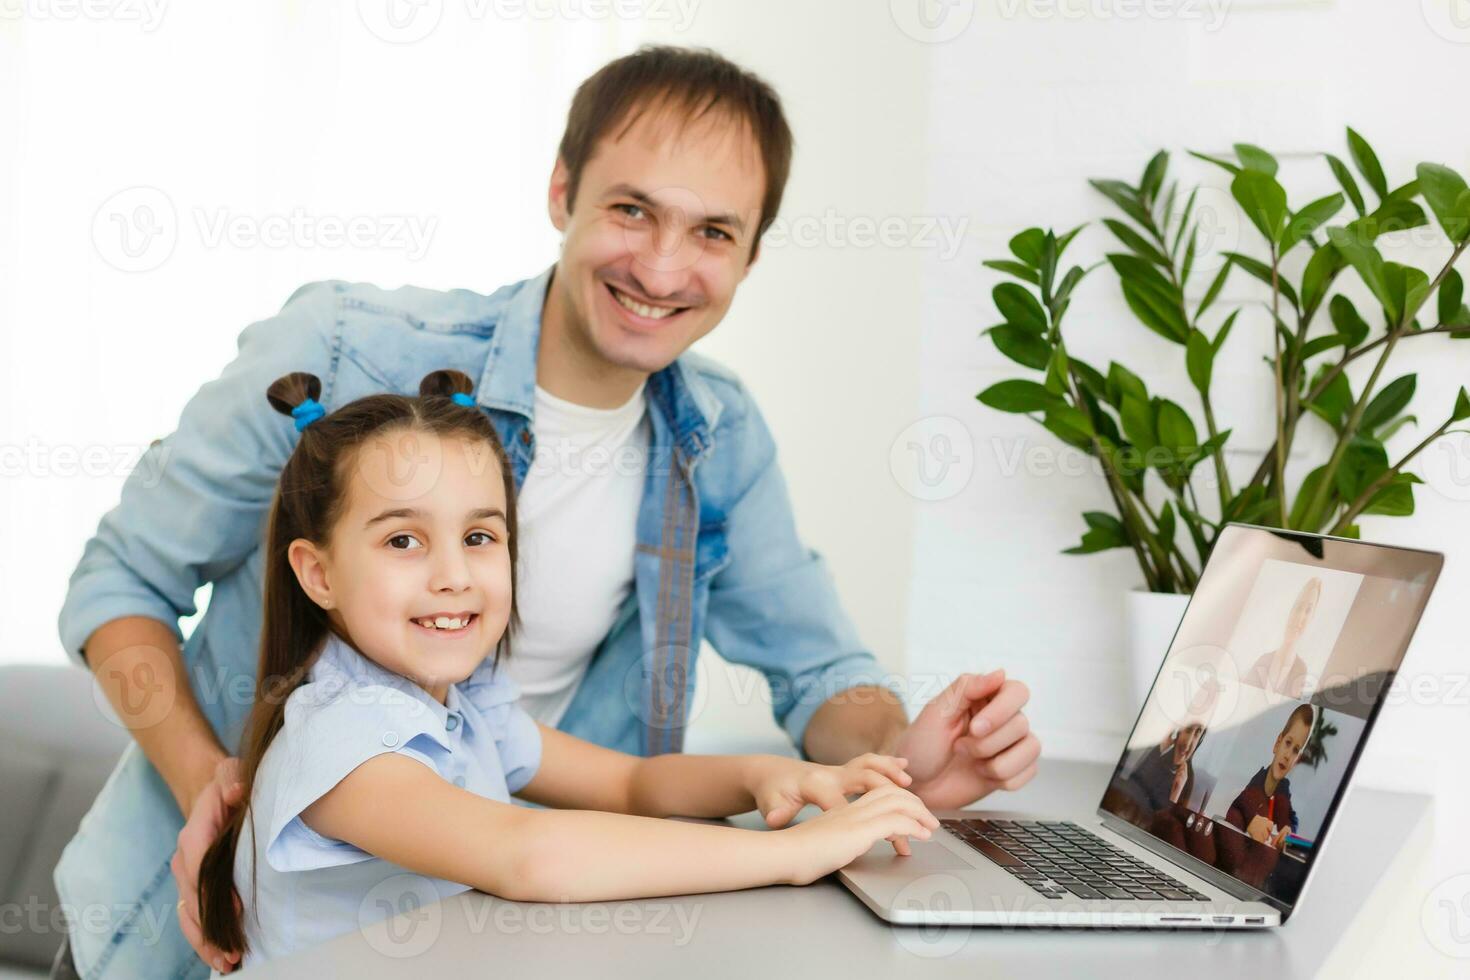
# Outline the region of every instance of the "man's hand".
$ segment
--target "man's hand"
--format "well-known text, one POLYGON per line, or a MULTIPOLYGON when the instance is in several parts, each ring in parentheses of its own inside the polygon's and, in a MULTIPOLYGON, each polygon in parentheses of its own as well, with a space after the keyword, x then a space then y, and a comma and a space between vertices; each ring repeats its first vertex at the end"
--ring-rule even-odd
POLYGON ((1041 747, 1021 709, 1029 698, 1029 690, 1022 682, 1006 679, 1002 669, 987 674, 963 674, 925 707, 893 745, 892 754, 908 759, 907 773, 914 778, 908 788, 933 810, 967 806, 997 789, 1016 790, 1035 776, 1041 747))
POLYGON ((244 788, 240 778, 238 758, 229 757, 219 760, 212 780, 197 794, 177 839, 177 849, 171 860, 171 867, 180 895, 178 910, 181 929, 198 956, 220 973, 232 972, 240 957, 240 952, 226 953, 205 941, 200 923, 198 901, 198 873, 205 854, 222 833, 233 809, 242 802, 244 788))

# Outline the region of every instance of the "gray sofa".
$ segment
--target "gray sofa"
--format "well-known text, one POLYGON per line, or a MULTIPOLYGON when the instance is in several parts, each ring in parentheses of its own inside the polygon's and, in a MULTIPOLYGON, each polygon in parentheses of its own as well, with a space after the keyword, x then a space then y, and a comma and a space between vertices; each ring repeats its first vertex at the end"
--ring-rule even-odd
POLYGON ((65 932, 51 875, 63 849, 132 737, 94 697, 91 673, 77 666, 0 665, 0 979, 45 976, 65 932))

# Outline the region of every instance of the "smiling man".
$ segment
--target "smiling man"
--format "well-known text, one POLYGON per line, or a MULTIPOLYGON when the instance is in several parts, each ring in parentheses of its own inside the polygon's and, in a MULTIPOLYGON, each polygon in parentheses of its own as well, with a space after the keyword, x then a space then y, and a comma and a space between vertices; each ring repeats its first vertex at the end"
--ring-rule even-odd
MULTIPOLYGON (((278 315, 245 329, 237 358, 185 406, 177 431, 151 449, 169 460, 152 483, 134 476, 85 548, 59 620, 67 652, 88 666, 136 740, 57 866, 56 885, 67 907, 90 910, 58 957, 58 976, 202 975, 226 962, 200 938, 194 896, 198 860, 239 798, 231 762, 251 700, 260 630, 261 522, 295 435, 263 397, 271 380, 294 370, 317 374, 327 410, 373 391, 411 392, 430 369, 456 368, 478 379, 475 397, 502 435, 514 468, 521 533, 518 593, 521 621, 508 667, 536 719, 606 746, 647 755, 681 751, 701 642, 768 677, 774 717, 806 757, 835 764, 874 749, 908 758, 913 790, 932 808, 960 806, 1031 779, 1041 749, 1021 710, 1028 690, 999 672, 960 676, 910 722, 841 607, 823 560, 800 543, 771 434, 749 394, 729 371, 688 349, 719 324, 758 257, 760 236, 779 212, 793 141, 774 91, 713 52, 652 47, 606 65, 577 90, 548 191, 549 216, 564 238, 554 267, 490 294, 316 282, 297 291, 278 315), (183 647, 177 620, 195 612, 194 591, 213 582, 210 607, 183 647)), ((397 447, 409 476, 432 464, 415 446, 397 447)))

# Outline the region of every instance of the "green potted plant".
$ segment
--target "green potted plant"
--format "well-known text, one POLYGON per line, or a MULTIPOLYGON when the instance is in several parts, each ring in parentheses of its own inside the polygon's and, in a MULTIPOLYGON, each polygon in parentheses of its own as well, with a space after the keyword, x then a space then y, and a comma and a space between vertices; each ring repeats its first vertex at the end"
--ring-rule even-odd
POLYGON ((1470 244, 1470 187, 1452 168, 1420 163, 1414 180, 1392 187, 1367 140, 1347 129, 1348 154, 1367 191, 1344 162, 1330 153, 1323 158, 1341 190, 1292 208, 1271 154, 1256 146, 1236 143, 1233 159, 1191 152, 1191 156, 1227 171, 1230 195, 1256 236, 1261 256, 1226 250, 1202 291, 1187 288, 1203 255, 1196 186, 1186 191, 1168 175, 1169 156, 1161 151, 1149 161, 1136 185, 1101 178, 1090 182, 1120 213, 1101 222, 1121 247, 1090 268, 1064 262, 1065 251, 1081 230, 1025 229, 1009 241, 1011 256, 984 263, 1008 278, 991 293, 1002 322, 984 331, 1002 354, 1037 375, 998 382, 976 396, 991 409, 1028 415, 1062 442, 1096 459, 1111 507, 1084 513, 1085 530, 1070 554, 1130 549, 1144 586, 1131 602, 1133 621, 1154 620, 1137 636, 1149 680, 1223 524, 1236 521, 1357 537, 1362 515, 1411 515, 1417 477, 1404 469, 1421 451, 1470 416, 1470 397, 1463 386, 1451 403, 1422 407, 1429 426, 1410 413, 1417 379, 1413 373, 1390 379, 1387 365, 1399 345, 1427 335, 1470 338, 1470 315, 1456 263, 1470 244), (1232 432, 1217 419, 1211 396, 1213 366, 1244 308, 1224 309, 1216 302, 1233 272, 1252 277, 1271 341, 1261 342, 1274 393, 1274 441, 1245 478, 1228 468, 1225 451, 1232 432), (1110 271, 1136 321, 1175 345, 1198 402, 1191 408, 1151 393, 1144 379, 1115 359, 1103 368, 1069 354, 1064 325, 1075 286, 1100 267, 1110 271), (1382 235, 1429 224, 1421 198, 1448 240, 1448 260, 1428 271, 1384 259, 1376 242, 1382 235), (1289 480, 1286 463, 1299 436, 1309 426, 1323 426, 1332 439, 1326 456, 1300 479, 1289 480), (1361 310, 1339 287, 1339 277, 1349 272, 1361 281, 1376 308, 1361 310), (1394 459, 1385 443, 1407 425, 1424 435, 1394 459), (1345 369, 1360 360, 1372 367, 1356 384, 1345 369))

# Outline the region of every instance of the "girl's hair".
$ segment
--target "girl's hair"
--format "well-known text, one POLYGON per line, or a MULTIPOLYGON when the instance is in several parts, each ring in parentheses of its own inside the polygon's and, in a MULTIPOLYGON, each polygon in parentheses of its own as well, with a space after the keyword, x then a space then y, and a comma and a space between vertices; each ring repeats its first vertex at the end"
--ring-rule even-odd
MULTIPOLYGON (((363 397, 307 424, 281 473, 270 511, 265 543, 264 606, 255 701, 245 726, 240 757, 244 796, 218 840, 207 851, 199 871, 199 913, 204 939, 226 952, 244 952, 246 944, 234 886, 235 856, 243 820, 252 819, 250 802, 256 774, 269 745, 283 725, 286 700, 303 682, 331 627, 326 613, 302 590, 288 559, 288 547, 300 537, 324 548, 345 507, 353 466, 360 450, 373 438, 412 431, 487 443, 498 464, 504 484, 512 595, 509 623, 495 650, 495 662, 510 654, 510 633, 518 624, 515 594, 517 539, 514 478, 503 446, 486 412, 467 402, 474 383, 459 371, 438 370, 423 378, 418 398, 385 393, 363 397)), ((265 396, 274 408, 287 416, 309 399, 314 404, 322 388, 317 376, 297 372, 272 382, 265 396)))

